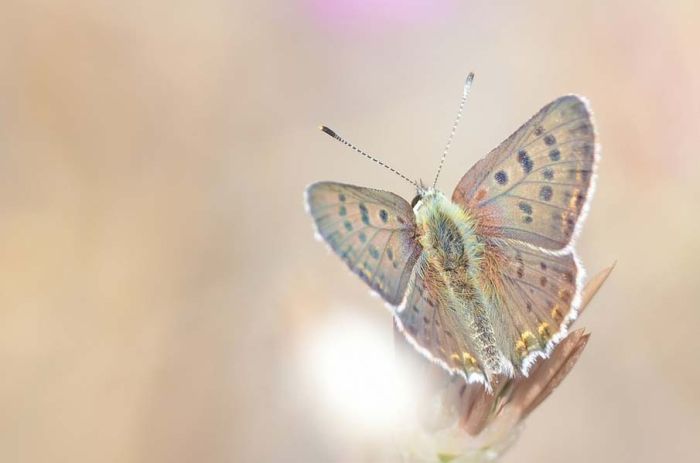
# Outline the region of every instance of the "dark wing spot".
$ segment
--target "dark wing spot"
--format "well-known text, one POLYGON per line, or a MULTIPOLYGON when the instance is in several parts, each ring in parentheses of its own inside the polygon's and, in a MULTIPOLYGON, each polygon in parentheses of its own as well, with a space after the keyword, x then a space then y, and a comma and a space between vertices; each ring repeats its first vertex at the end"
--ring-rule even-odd
POLYGON ((540 268, 544 271, 548 270, 547 269, 547 267, 546 263, 542 262, 540 262, 540 268))
POLYGON ((366 234, 364 232, 360 232, 359 234, 359 238, 362 243, 366 242, 367 238, 366 234))
POLYGON ((341 205, 339 209, 339 215, 341 216, 345 216, 347 213, 346 207, 342 205, 341 205))
POLYGON ((527 215, 523 217, 523 222, 527 224, 529 224, 533 222, 533 220, 532 216, 528 215, 527 215))
POLYGON ((369 247, 369 253, 372 258, 377 259, 379 258, 379 252, 377 248, 375 246, 371 245, 369 247))
POLYGON ((556 161, 555 162, 560 160, 561 154, 559 150, 558 149, 554 149, 549 152, 549 156, 552 161, 556 161))
POLYGON ((529 215, 532 214, 532 209, 531 205, 525 202, 520 202, 519 205, 520 210, 529 215))
POLYGON ((339 201, 344 202, 346 200, 346 196, 342 193, 341 192, 338 196, 339 201))
POLYGON ((543 134, 544 132, 544 128, 542 126, 538 126, 534 131, 534 134, 537 136, 539 136, 543 134))
POLYGON ((516 257, 515 259, 518 264, 517 274, 519 278, 522 278, 524 274, 524 264, 521 253, 519 252, 516 253, 516 257))
POLYGON ((532 311, 532 303, 528 301, 526 304, 526 308, 528 311, 528 312, 532 311))
POLYGON ((543 287, 545 287, 547 283, 547 278, 544 276, 543 275, 540 279, 540 285, 543 287))
POLYGON ((550 146, 556 143, 556 140, 554 136, 550 134, 549 134, 544 137, 544 143, 549 146, 550 146))
POLYGON ((573 232, 575 225, 576 221, 574 216, 569 215, 565 220, 566 226, 564 229, 565 234, 570 236, 573 232))
POLYGON ((553 169, 547 168, 543 170, 543 177, 548 180, 552 180, 554 175, 553 169))
POLYGON ((553 193, 552 187, 548 185, 544 185, 540 190, 540 198, 545 201, 550 201, 552 197, 553 193))
POLYGON ((533 167, 533 163, 531 159, 525 150, 520 150, 518 153, 518 161, 521 165, 525 174, 530 173, 533 167))
POLYGON ((505 185, 508 181, 508 177, 505 171, 501 170, 496 173, 494 177, 497 182, 501 185, 505 185))
POLYGON ((387 258, 388 256, 389 260, 393 260, 393 252, 391 248, 387 248, 386 252, 387 258))
POLYGON ((352 231, 353 227, 351 222, 346 220, 344 223, 344 226, 347 231, 352 231))
POLYGON ((368 210, 365 204, 360 202, 359 207, 361 214, 361 219, 362 221, 365 225, 369 225, 370 223, 369 221, 368 210))
POLYGON ((379 213, 380 219, 381 219, 383 223, 387 223, 388 219, 388 214, 386 210, 382 209, 381 209, 379 213))

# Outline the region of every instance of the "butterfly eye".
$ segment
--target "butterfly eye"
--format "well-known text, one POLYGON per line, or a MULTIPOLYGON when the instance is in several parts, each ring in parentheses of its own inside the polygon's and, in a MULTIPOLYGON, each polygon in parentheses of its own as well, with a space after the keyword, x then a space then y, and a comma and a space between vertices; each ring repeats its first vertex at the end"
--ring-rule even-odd
POLYGON ((411 202, 411 207, 414 208, 418 202, 422 199, 422 196, 419 194, 414 197, 411 202))

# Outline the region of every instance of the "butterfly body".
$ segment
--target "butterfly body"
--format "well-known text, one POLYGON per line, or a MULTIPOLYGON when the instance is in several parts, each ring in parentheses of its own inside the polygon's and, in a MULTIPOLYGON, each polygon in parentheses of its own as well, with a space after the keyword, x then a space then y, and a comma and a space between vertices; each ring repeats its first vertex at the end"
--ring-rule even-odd
POLYGON ((555 345, 566 336, 568 327, 578 314, 583 273, 572 246, 590 197, 597 158, 592 120, 586 102, 577 96, 564 96, 550 103, 464 175, 450 199, 434 188, 420 188, 413 206, 394 193, 332 182, 317 182, 306 190, 306 202, 319 234, 359 277, 390 304, 397 323, 412 344, 427 357, 470 381, 481 381, 489 387, 495 376, 525 374, 538 357, 547 357, 555 345))
MULTIPOLYGON (((418 241, 423 249, 416 265, 426 291, 432 292, 433 297, 438 300, 440 307, 446 307, 459 320, 458 324, 465 327, 469 335, 474 341, 474 352, 468 354, 468 361, 482 366, 488 374, 500 372, 504 368, 502 356, 498 352, 496 339, 487 301, 482 290, 481 268, 483 260, 485 245, 477 233, 475 218, 466 211, 448 199, 439 191, 432 189, 422 194, 414 209, 418 231, 418 241)), ((446 330, 446 336, 456 336, 451 332, 446 330)), ((458 360, 463 363, 464 355, 458 360)), ((408 309, 415 310, 415 306, 408 309)))

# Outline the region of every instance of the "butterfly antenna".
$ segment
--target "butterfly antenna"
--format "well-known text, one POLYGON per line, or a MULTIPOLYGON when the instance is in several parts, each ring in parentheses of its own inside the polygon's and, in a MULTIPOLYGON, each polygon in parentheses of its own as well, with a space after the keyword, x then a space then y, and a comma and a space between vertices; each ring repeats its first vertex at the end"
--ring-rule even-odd
POLYGON ((416 182, 410 179, 398 171, 386 164, 380 160, 368 154, 347 141, 332 130, 325 126, 320 126, 320 130, 335 139, 362 155, 373 161, 381 166, 386 168, 400 177, 413 185, 421 191, 421 188, 416 182))
POLYGON ((474 77, 474 73, 472 72, 467 76, 464 87, 463 95, 461 99, 457 114, 451 129, 448 140, 442 154, 441 160, 432 187, 435 188, 437 181, 442 169, 445 159, 450 147, 458 125, 461 119, 466 100, 471 88, 474 77))

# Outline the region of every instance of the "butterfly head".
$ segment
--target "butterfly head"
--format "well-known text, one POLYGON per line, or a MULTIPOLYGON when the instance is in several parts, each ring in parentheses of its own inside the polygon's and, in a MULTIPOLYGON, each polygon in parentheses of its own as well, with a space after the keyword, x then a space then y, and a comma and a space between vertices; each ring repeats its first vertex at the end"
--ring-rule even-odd
POLYGON ((421 182, 420 185, 417 189, 417 193, 410 203, 415 212, 420 208, 427 204, 435 203, 433 202, 437 201, 441 201, 445 199, 445 195, 440 191, 433 187, 425 187, 421 182))

